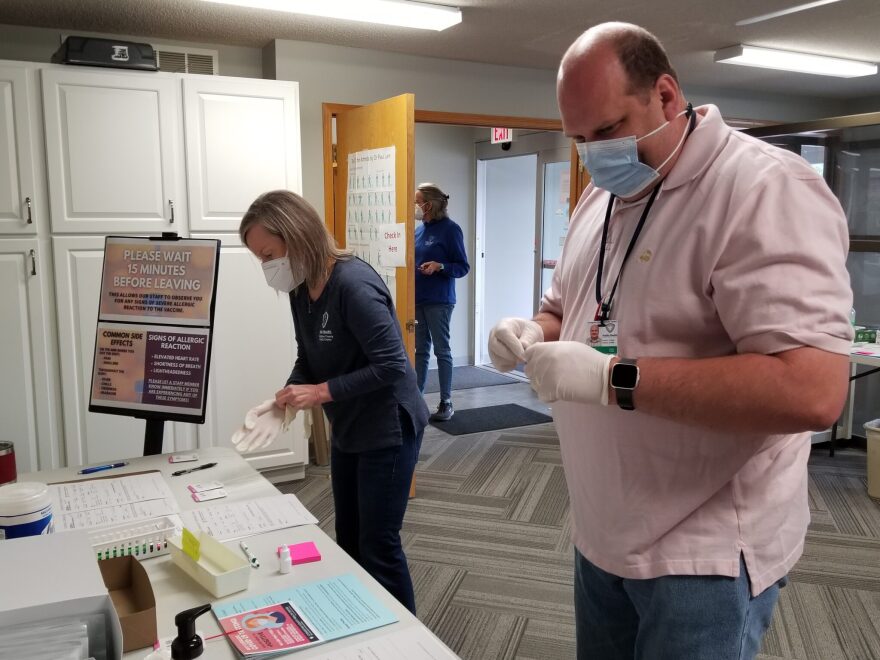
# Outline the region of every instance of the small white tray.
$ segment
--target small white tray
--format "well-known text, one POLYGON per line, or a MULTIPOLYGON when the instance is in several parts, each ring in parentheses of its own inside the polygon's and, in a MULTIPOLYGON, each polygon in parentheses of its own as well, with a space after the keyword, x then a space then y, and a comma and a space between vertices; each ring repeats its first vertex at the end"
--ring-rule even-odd
POLYGON ((168 538, 168 547, 173 562, 215 597, 221 597, 248 588, 251 569, 250 563, 241 555, 232 551, 209 535, 200 531, 197 536, 200 543, 200 557, 197 563, 183 551, 181 535, 168 538))

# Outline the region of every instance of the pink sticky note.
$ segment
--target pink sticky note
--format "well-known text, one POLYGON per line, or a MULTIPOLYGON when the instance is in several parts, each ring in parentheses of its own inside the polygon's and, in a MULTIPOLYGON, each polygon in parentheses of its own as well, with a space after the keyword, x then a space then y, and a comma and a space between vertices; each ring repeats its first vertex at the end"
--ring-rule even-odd
MULTIPOLYGON (((313 562, 321 560, 321 554, 313 542, 304 542, 302 543, 287 545, 291 556, 291 562, 293 565, 313 562)), ((280 555, 281 546, 279 546, 276 552, 280 555)))

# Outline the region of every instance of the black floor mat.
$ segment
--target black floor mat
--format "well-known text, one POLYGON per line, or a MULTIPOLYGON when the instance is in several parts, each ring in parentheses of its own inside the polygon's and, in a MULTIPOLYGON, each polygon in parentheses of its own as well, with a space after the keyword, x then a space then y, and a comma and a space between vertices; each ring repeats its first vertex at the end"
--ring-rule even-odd
POLYGON ((436 428, 451 435, 461 435, 551 422, 552 418, 547 415, 516 404, 504 404, 477 408, 456 410, 452 418, 447 421, 429 422, 436 428))

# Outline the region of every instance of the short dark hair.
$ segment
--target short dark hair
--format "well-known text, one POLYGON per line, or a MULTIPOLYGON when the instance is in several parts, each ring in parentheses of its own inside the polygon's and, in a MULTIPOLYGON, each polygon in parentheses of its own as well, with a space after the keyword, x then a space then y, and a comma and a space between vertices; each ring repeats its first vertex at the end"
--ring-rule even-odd
POLYGON ((664 74, 670 75, 677 83, 678 78, 660 41, 650 32, 640 27, 633 27, 615 35, 612 41, 613 47, 626 74, 629 82, 629 93, 637 95, 646 93, 653 87, 659 77, 664 74))

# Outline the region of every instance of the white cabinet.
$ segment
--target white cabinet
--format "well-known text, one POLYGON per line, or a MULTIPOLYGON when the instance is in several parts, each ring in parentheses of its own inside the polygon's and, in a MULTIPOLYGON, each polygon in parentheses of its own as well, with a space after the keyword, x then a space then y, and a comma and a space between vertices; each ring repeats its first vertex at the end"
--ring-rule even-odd
MULTIPOLYGON (((235 235, 199 235, 205 238, 216 238, 222 240, 209 385, 206 423, 196 431, 200 446, 211 445, 230 446, 229 439, 242 423, 246 412, 255 405, 274 396, 275 392, 283 387, 293 366, 295 355, 292 320, 288 296, 279 294, 266 285, 260 264, 235 235)), ((256 469, 276 468, 308 463, 308 449, 302 414, 296 417, 287 433, 282 434, 268 450, 246 455, 256 469)))
POLYGON ((58 66, 41 70, 52 231, 58 233, 136 233, 170 231, 181 233, 186 229, 182 150, 180 78, 172 74, 121 73, 102 71, 86 71, 58 66))
POLYGON ((42 190, 37 188, 37 177, 35 168, 36 142, 32 123, 39 115, 33 99, 33 78, 36 68, 5 62, 0 64, 0 234, 35 234, 44 214, 42 190))
POLYGON ((299 128, 298 84, 294 82, 264 81, 203 76, 188 76, 183 80, 186 163, 190 226, 192 231, 236 231, 240 220, 252 201, 261 193, 276 189, 301 190, 301 174, 299 128))
POLYGON ((53 445, 58 435, 56 400, 51 358, 51 345, 54 335, 50 330, 45 299, 52 287, 46 280, 49 271, 46 266, 48 255, 44 254, 37 239, 0 239, 0 365, 0 421, 0 439, 14 442, 18 472, 24 472, 58 467, 58 454, 53 445))
MULTIPOLYGON (((88 413, 105 235, 153 235, 172 230, 182 237, 220 238, 222 245, 205 425, 166 422, 163 448, 165 452, 228 444, 232 434, 242 423, 246 411, 282 387, 294 363, 295 347, 288 300, 266 286, 259 264, 239 242, 236 232, 242 215, 256 196, 270 189, 302 190, 297 83, 175 74, 109 71, 62 66, 0 62, 0 339, 0 368, 4 377, 0 390, 0 440, 14 440, 20 471, 108 461, 142 454, 145 422, 129 416, 88 413), (31 224, 27 219, 27 198, 31 199, 31 224)), ((271 448, 248 457, 256 467, 287 476, 301 475, 309 454, 302 415, 271 448)))
MULTIPOLYGON (((131 417, 88 412, 103 260, 104 238, 99 236, 55 236, 53 240, 57 304, 65 446, 68 465, 86 464, 142 455, 145 422, 131 417)), ((191 425, 166 422, 163 449, 166 452, 192 448, 191 425)))

